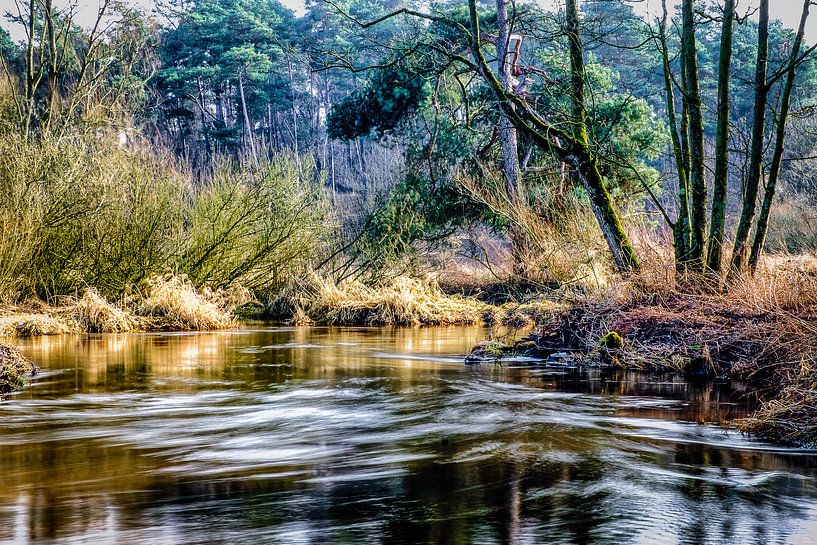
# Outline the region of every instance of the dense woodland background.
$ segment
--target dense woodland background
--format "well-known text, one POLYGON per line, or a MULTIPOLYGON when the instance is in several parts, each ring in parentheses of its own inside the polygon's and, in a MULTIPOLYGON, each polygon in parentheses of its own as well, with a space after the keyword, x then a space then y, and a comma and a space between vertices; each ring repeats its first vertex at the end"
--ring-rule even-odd
POLYGON ((275 0, 194 0, 161 2, 148 14, 111 0, 102 0, 96 25, 81 29, 74 20, 75 9, 46 0, 16 0, 5 19, 25 32, 26 40, 16 43, 0 29, 0 294, 6 299, 59 296, 89 285, 116 296, 154 273, 182 273, 199 286, 225 288, 237 282, 256 291, 274 290, 313 271, 336 282, 353 278, 374 282, 399 274, 436 272, 449 285, 518 280, 549 287, 604 285, 614 273, 657 261, 687 278, 701 276, 717 286, 757 266, 759 251, 801 253, 817 248, 815 117, 817 74, 810 43, 775 21, 767 0, 753 12, 731 1, 689 2, 655 20, 642 19, 625 0, 566 1, 558 11, 544 11, 528 2, 454 0, 424 4, 367 0, 310 1, 299 17, 275 0))

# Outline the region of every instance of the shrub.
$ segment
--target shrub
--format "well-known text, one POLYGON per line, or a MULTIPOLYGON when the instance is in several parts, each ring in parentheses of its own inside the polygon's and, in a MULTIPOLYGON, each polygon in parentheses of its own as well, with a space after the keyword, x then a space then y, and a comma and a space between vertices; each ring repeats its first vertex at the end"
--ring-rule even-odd
POLYGON ((187 231, 178 269, 185 272, 197 286, 209 286, 215 289, 223 289, 238 281, 246 287, 258 290, 282 285, 291 276, 307 270, 312 259, 321 247, 325 232, 326 208, 322 188, 302 178, 300 171, 311 172, 311 164, 299 164, 292 156, 280 155, 253 165, 243 166, 233 161, 221 160, 216 164, 210 181, 193 194, 186 216, 187 231))
POLYGON ((8 226, 0 239, 0 285, 7 299, 13 292, 45 297, 68 293, 84 285, 96 285, 103 293, 115 294, 171 261, 180 233, 182 204, 187 182, 169 160, 158 156, 123 150, 102 138, 91 137, 55 138, 46 135, 33 142, 15 134, 7 134, 0 142, 0 222, 8 226))
POLYGON ((313 172, 311 165, 284 154, 250 163, 218 159, 215 168, 198 183, 170 157, 135 147, 123 148, 107 134, 71 134, 58 137, 46 134, 28 139, 11 132, 0 138, 0 298, 8 302, 31 296, 47 299, 95 287, 101 297, 115 298, 152 275, 168 273, 186 274, 197 287, 225 288, 237 283, 256 290, 283 285, 290 276, 307 269, 325 240, 327 210, 321 187, 300 174, 313 172))

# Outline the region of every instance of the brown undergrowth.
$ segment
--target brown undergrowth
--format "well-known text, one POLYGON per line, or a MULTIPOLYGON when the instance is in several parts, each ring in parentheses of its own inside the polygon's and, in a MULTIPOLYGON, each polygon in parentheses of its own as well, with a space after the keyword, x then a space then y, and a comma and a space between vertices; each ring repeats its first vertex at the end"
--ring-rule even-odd
POLYGON ((471 298, 445 295, 435 283, 407 277, 399 277, 377 286, 369 286, 358 281, 347 281, 339 284, 313 274, 308 279, 294 282, 271 302, 270 308, 275 317, 285 318, 297 324, 315 323, 327 325, 437 325, 482 323, 487 315, 491 314, 494 307, 471 298))
POLYGON ((653 266, 611 286, 601 293, 571 298, 567 309, 538 324, 542 337, 554 347, 572 348, 597 362, 629 368, 670 370, 736 377, 755 387, 762 402, 761 408, 750 418, 737 423, 743 429, 783 443, 817 445, 817 282, 817 259, 801 256, 768 258, 756 274, 738 279, 725 290, 721 288, 697 288, 700 284, 681 279, 676 283, 672 270, 653 266), (620 342, 607 342, 613 334, 620 342))

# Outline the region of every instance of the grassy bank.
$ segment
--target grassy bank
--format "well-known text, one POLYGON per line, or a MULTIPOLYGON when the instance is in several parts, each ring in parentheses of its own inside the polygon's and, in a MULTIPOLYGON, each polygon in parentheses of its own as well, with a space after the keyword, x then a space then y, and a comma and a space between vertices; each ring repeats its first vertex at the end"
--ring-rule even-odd
POLYGON ((197 290, 190 281, 183 277, 167 276, 152 276, 115 301, 108 300, 90 287, 80 296, 61 297, 55 305, 34 301, 17 305, 0 306, 0 336, 17 337, 75 333, 116 333, 146 331, 211 330, 236 327, 238 323, 233 313, 235 308, 249 301, 250 294, 243 290, 197 290))
POLYGON ((401 276, 370 285, 357 281, 335 282, 312 274, 306 279, 295 282, 271 298, 261 312, 261 316, 301 325, 313 324, 320 325, 461 325, 482 324, 521 327, 535 323, 536 319, 558 308, 556 304, 541 300, 507 303, 496 305, 477 297, 445 293, 435 279, 401 276))
POLYGON ((434 325, 482 323, 493 310, 492 306, 472 298, 445 295, 435 283, 406 277, 400 277, 372 286, 356 281, 348 281, 339 284, 312 274, 308 279, 295 282, 270 300, 266 310, 267 317, 286 320, 296 324, 347 325, 434 325))
POLYGON ((540 354, 570 349, 578 360, 591 364, 650 370, 662 370, 738 378, 752 386, 762 402, 761 408, 751 418, 735 423, 742 429, 781 443, 817 446, 817 283, 817 264, 812 258, 770 258, 755 276, 741 279, 724 292, 677 288, 671 270, 656 267, 617 282, 601 292, 588 295, 566 297, 565 308, 540 319, 537 325, 537 349, 540 354))

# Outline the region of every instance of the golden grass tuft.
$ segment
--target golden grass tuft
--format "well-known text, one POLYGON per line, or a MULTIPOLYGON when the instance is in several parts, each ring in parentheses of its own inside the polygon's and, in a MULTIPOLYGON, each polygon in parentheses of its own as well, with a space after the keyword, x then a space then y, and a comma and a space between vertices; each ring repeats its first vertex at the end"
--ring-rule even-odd
POLYGON ((338 284, 313 274, 309 280, 298 282, 285 291, 272 306, 289 313, 296 323, 319 323, 329 325, 434 325, 473 324, 483 322, 486 314, 496 308, 471 298, 446 295, 435 283, 407 277, 399 277, 376 286, 368 286, 358 281, 348 281, 338 284))
POLYGON ((87 289, 81 297, 67 297, 60 299, 60 306, 51 306, 39 301, 32 301, 20 306, 11 306, 0 309, 0 336, 20 337, 74 333, 115 333, 169 330, 211 330, 237 327, 238 323, 233 314, 234 308, 252 301, 252 294, 244 288, 237 286, 224 290, 213 291, 209 289, 197 290, 187 278, 173 276, 147 278, 140 289, 135 290, 131 295, 116 303, 108 300, 92 288, 87 289))
POLYGON ((117 333, 139 331, 145 328, 144 319, 133 314, 130 310, 121 308, 111 303, 95 290, 90 288, 85 291, 82 297, 70 299, 67 305, 60 308, 60 312, 67 314, 79 324, 80 330, 91 333, 117 333))
POLYGON ((46 313, 32 313, 12 308, 4 311, 0 318, 0 336, 13 337, 25 337, 74 333, 81 332, 78 324, 72 318, 62 315, 54 315, 46 313))
POLYGON ((178 276, 153 276, 145 280, 141 292, 141 298, 135 306, 136 313, 149 319, 153 325, 153 329, 176 330, 203 330, 226 329, 236 327, 237 322, 230 309, 230 298, 225 293, 208 290, 198 291, 187 278, 178 276))

